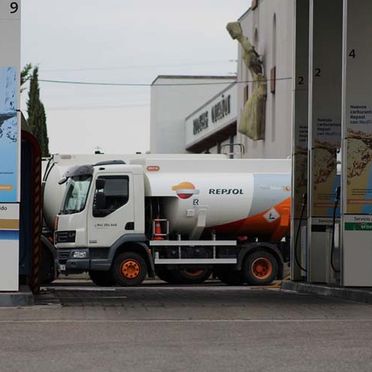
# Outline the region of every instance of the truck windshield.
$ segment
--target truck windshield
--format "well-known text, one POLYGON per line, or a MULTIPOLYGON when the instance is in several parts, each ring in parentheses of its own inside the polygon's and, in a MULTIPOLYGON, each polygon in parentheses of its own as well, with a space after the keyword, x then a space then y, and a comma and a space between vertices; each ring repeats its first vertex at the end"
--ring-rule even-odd
POLYGON ((66 195, 61 212, 61 214, 70 214, 77 213, 81 211, 85 208, 87 198, 92 178, 91 176, 85 176, 81 176, 71 177, 68 182, 67 187, 66 195))

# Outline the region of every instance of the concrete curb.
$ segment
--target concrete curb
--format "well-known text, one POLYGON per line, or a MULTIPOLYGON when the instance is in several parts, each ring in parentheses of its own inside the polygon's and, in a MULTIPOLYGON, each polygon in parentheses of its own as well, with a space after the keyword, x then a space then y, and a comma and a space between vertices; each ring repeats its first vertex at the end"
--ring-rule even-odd
POLYGON ((372 288, 356 288, 334 287, 329 286, 325 285, 313 284, 300 282, 288 281, 283 281, 281 287, 282 289, 286 290, 290 290, 302 293, 316 294, 322 296, 328 296, 335 297, 347 300, 372 304, 372 288))
POLYGON ((29 290, 25 288, 21 288, 19 292, 8 292, 0 293, 0 307, 13 307, 26 306, 30 306, 34 305, 34 299, 33 295, 30 290, 29 290))

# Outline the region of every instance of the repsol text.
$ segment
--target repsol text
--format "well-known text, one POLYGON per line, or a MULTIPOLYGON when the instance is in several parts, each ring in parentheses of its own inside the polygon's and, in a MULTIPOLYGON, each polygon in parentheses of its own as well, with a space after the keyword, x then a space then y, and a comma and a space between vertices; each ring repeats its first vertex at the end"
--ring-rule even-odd
POLYGON ((209 190, 209 194, 218 195, 242 195, 244 194, 242 189, 218 189, 210 188, 209 190))

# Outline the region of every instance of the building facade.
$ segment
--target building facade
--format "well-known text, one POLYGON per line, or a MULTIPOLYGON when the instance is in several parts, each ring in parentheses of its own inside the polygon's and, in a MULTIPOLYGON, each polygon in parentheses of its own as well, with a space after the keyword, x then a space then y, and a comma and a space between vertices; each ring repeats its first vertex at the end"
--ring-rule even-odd
POLYGON ((163 75, 156 78, 152 84, 151 89, 151 105, 150 128, 150 153, 184 153, 188 152, 185 145, 186 141, 185 134, 185 118, 199 107, 205 102, 226 88, 237 79, 235 76, 193 76, 163 75))
POLYGON ((221 91, 185 118, 185 147, 187 151, 195 153, 222 153, 229 154, 230 157, 242 157, 242 149, 237 143, 237 87, 236 83, 232 83, 228 87, 221 91))
MULTIPOLYGON (((263 140, 254 141, 238 132, 237 142, 244 145, 246 158, 290 158, 291 152, 292 91, 293 57, 294 33, 294 16, 295 0, 254 0, 249 10, 240 17, 239 21, 242 27, 243 33, 251 42, 262 59, 265 77, 268 79, 266 109, 265 135, 263 140)), ((253 79, 242 58, 242 49, 239 44, 238 51, 238 66, 237 70, 238 82, 238 124, 241 118, 244 105, 252 93, 253 79)))
POLYGON ((238 131, 245 103, 253 93, 253 78, 243 60, 243 50, 239 44, 238 49, 237 77, 225 76, 158 76, 154 81, 151 88, 151 100, 150 151, 154 153, 180 153, 191 152, 230 153, 236 157, 253 158, 287 158, 291 156, 292 145, 293 87, 292 77, 294 69, 295 0, 254 0, 251 6, 239 19, 244 36, 253 44, 263 63, 264 74, 267 81, 267 92, 264 140, 253 140, 238 131), (230 113, 213 122, 212 111, 213 104, 222 109, 228 104, 223 99, 230 95, 230 113), (224 80, 227 85, 220 85, 224 80))

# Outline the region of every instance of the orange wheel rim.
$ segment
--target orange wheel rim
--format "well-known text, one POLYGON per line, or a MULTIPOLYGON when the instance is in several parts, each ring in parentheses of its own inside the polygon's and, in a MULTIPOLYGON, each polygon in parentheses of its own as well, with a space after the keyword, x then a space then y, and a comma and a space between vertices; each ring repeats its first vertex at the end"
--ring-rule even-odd
POLYGON ((197 277, 203 274, 204 272, 204 270, 202 269, 186 269, 185 268, 184 273, 190 277, 197 277))
POLYGON ((258 279, 260 280, 264 280, 270 277, 273 271, 273 266, 270 260, 266 258, 262 257, 258 258, 253 261, 251 266, 253 275, 258 279))
POLYGON ((140 265, 137 261, 132 259, 127 259, 129 260, 125 260, 121 265, 121 272, 123 276, 124 277, 128 279, 133 279, 139 276, 140 272, 140 265))

